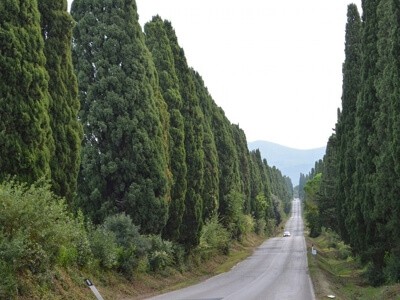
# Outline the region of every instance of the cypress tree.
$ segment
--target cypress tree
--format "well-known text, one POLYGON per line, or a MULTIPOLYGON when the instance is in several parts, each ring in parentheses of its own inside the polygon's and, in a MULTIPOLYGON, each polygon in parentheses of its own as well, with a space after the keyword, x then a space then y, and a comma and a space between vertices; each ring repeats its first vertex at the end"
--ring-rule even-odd
POLYGON ((398 167, 396 163, 399 146, 398 141, 398 128, 396 122, 399 112, 398 105, 400 90, 398 86, 399 79, 399 59, 398 55, 400 43, 399 38, 400 31, 398 18, 400 10, 397 1, 381 0, 377 8, 378 28, 377 40, 378 58, 377 63, 378 75, 375 81, 376 90, 379 101, 379 112, 374 123, 377 134, 379 149, 375 162, 376 166, 375 182, 374 217, 377 229, 375 235, 373 247, 378 255, 382 256, 376 265, 379 269, 383 265, 386 269, 384 273, 389 281, 397 281, 400 277, 400 265, 396 262, 400 257, 400 253, 397 246, 400 239, 398 235, 400 231, 398 227, 400 224, 399 220, 400 204, 398 197, 400 189, 397 183, 399 177, 396 171, 398 167), (382 265, 379 264, 383 260, 382 265))
POLYGON ((323 160, 323 164, 324 168, 321 177, 320 188, 317 199, 317 203, 320 213, 319 217, 321 224, 338 232, 337 219, 338 221, 338 215, 336 209, 337 197, 337 193, 338 161, 338 141, 336 134, 332 134, 328 141, 326 149, 326 153, 323 160))
POLYGON ((50 159, 54 148, 48 112, 49 104, 48 82, 49 78, 45 67, 44 44, 41 34, 40 19, 37 0, 23 1, 10 0, 2 3, 0 7, 0 130, 0 181, 4 180, 7 175, 13 175, 18 180, 25 182, 32 183, 40 178, 50 179, 50 159))
POLYGON ((168 171, 165 135, 165 117, 156 70, 144 41, 144 36, 139 25, 136 4, 133 0, 119 0, 108 2, 97 0, 74 0, 71 13, 77 22, 74 32, 74 41, 73 56, 80 84, 79 93, 82 109, 81 118, 84 125, 84 138, 79 185, 80 196, 78 206, 82 207, 95 222, 101 222, 106 216, 115 212, 125 212, 131 216, 135 224, 140 225, 143 233, 160 233, 167 220, 168 199, 168 171))
POLYGON ((214 135, 211 128, 212 118, 211 119, 213 104, 215 103, 208 91, 201 76, 195 71, 191 70, 195 85, 196 92, 198 97, 200 106, 204 117, 203 121, 204 137, 203 141, 204 157, 204 186, 202 195, 203 203, 203 220, 205 221, 210 219, 217 214, 219 205, 219 180, 218 155, 214 135))
POLYGON ((262 211, 260 208, 258 198, 259 200, 261 196, 266 202, 266 198, 270 195, 267 196, 265 186, 267 180, 266 179, 261 156, 259 149, 255 149, 250 153, 251 163, 251 213, 257 220, 261 219, 266 221, 268 220, 267 207, 262 207, 262 211))
POLYGON ((374 84, 377 74, 377 18, 376 13, 379 0, 362 1, 363 10, 362 59, 361 79, 362 84, 359 96, 357 100, 356 113, 355 143, 356 163, 356 169, 354 185, 354 200, 360 207, 364 223, 356 229, 360 231, 354 234, 358 241, 354 245, 361 253, 363 259, 369 260, 370 258, 378 260, 379 254, 375 253, 370 246, 375 238, 374 233, 376 229, 373 219, 374 201, 373 176, 376 172, 376 168, 374 160, 378 153, 379 149, 377 134, 375 130, 374 123, 375 117, 379 110, 379 100, 376 95, 376 89, 374 84))
MULTIPOLYGON (((393 189, 391 195, 391 208, 388 226, 388 229, 391 234, 392 245, 400 245, 400 221, 399 217, 400 213, 400 200, 398 196, 400 193, 400 187, 398 183, 398 179, 400 176, 400 103, 399 99, 400 95, 400 89, 398 85, 400 74, 399 75, 400 65, 400 21, 398 17, 400 13, 400 3, 397 1, 390 1, 391 5, 390 15, 393 28, 391 39, 391 44, 393 63, 394 68, 390 68, 391 74, 390 78, 393 90, 390 99, 390 106, 392 122, 392 129, 390 138, 392 142, 390 149, 391 149, 396 180, 392 182, 393 189)), ((392 252, 390 257, 394 257, 393 262, 400 262, 400 249, 393 246, 392 252)), ((400 279, 399 263, 397 265, 396 275, 392 275, 389 280, 398 282, 400 279)), ((381 28, 386 25, 383 23, 381 28)), ((387 272, 390 274, 394 272, 387 272)), ((384 4, 386 1, 382 1, 384 4)))
POLYGON ((223 110, 215 105, 213 112, 212 128, 214 133, 215 141, 218 153, 219 173, 219 213, 225 226, 231 230, 237 238, 240 234, 237 227, 239 223, 239 219, 243 212, 243 206, 244 198, 241 189, 239 170, 239 162, 232 130, 231 124, 225 115, 223 110))
POLYGON ((82 136, 82 126, 77 117, 79 111, 80 105, 77 95, 77 81, 72 65, 71 48, 72 30, 75 22, 67 11, 67 0, 61 0, 57 1, 51 0, 41 0, 39 3, 39 10, 41 14, 41 22, 42 34, 45 44, 44 52, 46 57, 46 68, 50 76, 49 80, 50 106, 50 117, 52 132, 55 143, 55 152, 51 159, 52 189, 57 195, 65 197, 70 203, 77 190, 76 189, 80 162, 80 147, 82 136))
POLYGON ((152 54, 155 65, 159 75, 159 81, 162 94, 168 106, 170 127, 169 126, 170 144, 169 153, 170 159, 169 163, 173 179, 171 194, 171 201, 169 209, 169 214, 167 223, 163 231, 163 235, 166 239, 175 240, 179 240, 180 231, 185 205, 185 198, 187 187, 187 182, 186 178, 187 174, 186 156, 185 147, 184 120, 181 113, 182 107, 182 99, 179 89, 179 82, 175 70, 175 65, 171 45, 164 27, 164 22, 158 15, 145 25, 146 44, 152 54))
MULTIPOLYGON (((345 41, 345 60, 342 70, 343 74, 342 97, 342 111, 339 118, 337 128, 338 152, 338 175, 337 198, 336 208, 338 221, 338 229, 342 237, 345 241, 350 242, 348 234, 349 230, 357 228, 362 223, 360 205, 354 199, 353 191, 352 187, 356 161, 356 153, 353 144, 355 136, 354 130, 355 126, 355 118, 357 98, 361 87, 361 78, 360 74, 361 64, 361 19, 355 4, 348 5, 345 41)), ((356 238, 358 230, 354 230, 353 239, 356 238)))
POLYGON ((264 194, 266 198, 268 206, 267 215, 269 219, 275 218, 273 203, 271 187, 271 184, 269 178, 271 177, 270 168, 266 159, 264 157, 263 162, 263 176, 262 176, 264 184, 264 194))
POLYGON ((185 197, 185 210, 180 232, 180 242, 185 245, 188 251, 199 243, 200 233, 202 227, 203 203, 201 196, 204 188, 204 152, 203 145, 204 137, 203 120, 204 116, 199 105, 199 100, 195 92, 195 87, 194 80, 187 63, 183 50, 179 45, 175 32, 170 23, 164 23, 164 28, 167 34, 171 47, 175 64, 175 69, 179 84, 179 89, 182 100, 182 108, 181 112, 184 119, 185 145, 187 172, 187 191, 185 197))
POLYGON ((247 144, 247 140, 244 131, 237 125, 232 125, 233 136, 235 141, 236 149, 238 155, 239 165, 239 171, 241 184, 241 188, 244 199, 243 209, 245 214, 250 214, 251 210, 250 189, 250 155, 247 144))

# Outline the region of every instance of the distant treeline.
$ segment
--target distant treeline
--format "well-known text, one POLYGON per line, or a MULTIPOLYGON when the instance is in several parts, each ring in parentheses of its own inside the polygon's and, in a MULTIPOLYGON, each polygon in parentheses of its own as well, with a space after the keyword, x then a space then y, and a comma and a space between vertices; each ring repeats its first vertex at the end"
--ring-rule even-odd
MULTIPOLYGON (((136 3, 132 0, 75 0, 69 15, 66 1, 42 0, 21 1, 10 0, 0 4, 0 183, 0 207, 5 217, 0 219, 0 264, 7 272, 8 292, 19 290, 14 275, 23 273, 30 268, 37 273, 45 272, 54 263, 85 265, 94 256, 102 267, 130 268, 138 265, 128 260, 143 253, 137 234, 155 236, 150 241, 159 253, 167 240, 181 246, 186 254, 199 246, 203 224, 215 222, 227 231, 229 238, 239 239, 250 230, 269 234, 290 210, 293 188, 290 179, 262 159, 259 150, 248 151, 245 133, 237 125, 231 124, 220 107, 216 105, 199 74, 188 65, 171 23, 156 16, 142 29, 139 24, 136 3), (60 229, 64 221, 71 241, 52 241, 49 248, 39 232, 51 225, 37 221, 51 217, 60 229), (60 218, 47 211, 52 199, 44 182, 48 182, 54 196, 65 198, 67 206, 59 206, 60 218), (41 194, 46 195, 38 211, 28 203, 41 198, 41 194), (74 221, 82 234, 81 238, 71 232, 74 221), (20 245, 21 253, 15 253, 6 245, 20 245), (32 216, 31 225, 24 217, 24 208, 31 209, 25 216, 32 216), (19 265, 9 265, 18 254, 19 265), (33 234, 26 226, 39 226, 33 234), (83 228, 87 221, 95 227, 83 228), (8 213, 9 209, 19 213, 8 213)), ((54 235, 55 240, 63 235, 54 235)))
POLYGON ((338 119, 334 133, 329 139, 323 162, 317 162, 316 167, 309 176, 309 181, 305 183, 306 175, 302 177, 301 185, 306 187, 306 202, 310 216, 309 223, 312 235, 318 235, 322 226, 334 229, 367 266, 367 275, 371 283, 375 285, 385 282, 398 282, 400 278, 400 121, 400 7, 398 2, 390 0, 370 1, 364 0, 362 4, 363 14, 361 19, 356 6, 352 4, 348 6, 345 45, 345 61, 343 65, 343 83, 342 110, 338 112, 338 119))

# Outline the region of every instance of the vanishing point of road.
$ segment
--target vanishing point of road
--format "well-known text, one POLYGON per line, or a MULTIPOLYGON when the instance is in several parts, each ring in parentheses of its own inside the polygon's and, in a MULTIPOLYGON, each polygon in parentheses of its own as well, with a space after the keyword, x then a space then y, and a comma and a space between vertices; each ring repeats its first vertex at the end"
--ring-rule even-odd
POLYGON ((218 275, 198 284, 189 287, 152 298, 156 300, 218 300, 222 299, 237 300, 279 300, 287 299, 306 300, 311 300, 315 299, 314 291, 308 271, 307 260, 307 250, 304 235, 304 227, 301 212, 301 204, 299 199, 293 199, 292 214, 286 225, 285 230, 290 231, 291 237, 277 237, 269 239, 256 249, 253 255, 238 264, 228 272, 218 275))

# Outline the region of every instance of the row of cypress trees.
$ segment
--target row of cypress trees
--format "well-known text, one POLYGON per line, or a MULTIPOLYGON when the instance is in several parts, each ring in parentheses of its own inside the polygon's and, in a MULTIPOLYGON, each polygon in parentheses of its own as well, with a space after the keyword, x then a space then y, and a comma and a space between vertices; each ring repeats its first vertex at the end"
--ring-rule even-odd
POLYGON ((220 107, 216 105, 199 74, 189 66, 171 23, 156 16, 142 29, 139 24, 135 0, 75 0, 69 15, 66 1, 34 0, 26 2, 7 0, 0 5, 0 77, 0 180, 5 181, 10 175, 19 181, 30 183, 42 178, 50 180, 54 194, 65 197, 71 209, 80 210, 96 224, 101 224, 108 216, 122 212, 130 216, 143 234, 161 234, 163 238, 181 243, 189 250, 198 245, 202 224, 216 215, 236 239, 245 231, 246 215, 262 223, 279 223, 283 210, 289 212, 293 190, 290 180, 274 167, 269 167, 258 151, 249 152, 245 134, 237 125, 231 124, 220 107))
POLYGON ((342 109, 339 113, 335 133, 329 139, 324 160, 318 203, 320 214, 320 225, 333 228, 340 234, 344 241, 350 244, 355 254, 359 255, 362 262, 368 264, 368 276, 372 284, 379 284, 385 281, 400 281, 400 204, 399 195, 400 161, 400 131, 399 78, 400 62, 399 58, 400 40, 399 3, 391 0, 362 0, 363 15, 361 19, 357 7, 353 4, 348 6, 348 19, 346 27, 345 60, 343 67, 343 84, 342 109))
POLYGON ((52 1, 48 0, 38 1, 16 1, 8 0, 2 2, 0 6, 0 98, 0 181, 4 180, 10 175, 14 175, 18 181, 33 182, 40 178, 50 179, 55 192, 71 201, 75 194, 80 161, 80 147, 82 136, 82 125, 78 120, 79 102, 77 95, 78 86, 71 59, 71 43, 74 21, 67 11, 67 1, 52 1))

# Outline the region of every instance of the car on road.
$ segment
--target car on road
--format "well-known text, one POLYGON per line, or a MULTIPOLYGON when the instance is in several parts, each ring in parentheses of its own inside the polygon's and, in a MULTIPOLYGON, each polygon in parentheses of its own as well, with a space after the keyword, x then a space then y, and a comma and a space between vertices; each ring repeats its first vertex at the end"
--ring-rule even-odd
POLYGON ((290 237, 291 235, 289 231, 285 231, 283 234, 283 237, 290 237))

